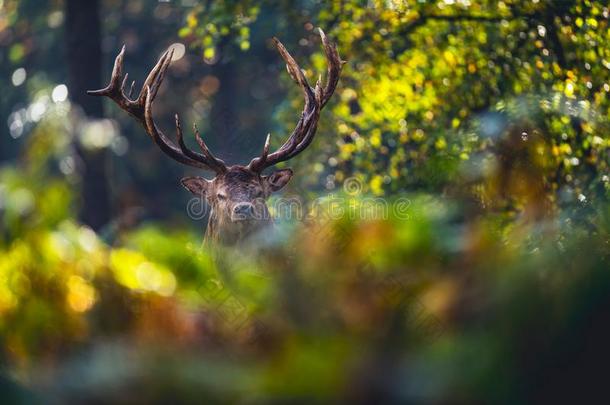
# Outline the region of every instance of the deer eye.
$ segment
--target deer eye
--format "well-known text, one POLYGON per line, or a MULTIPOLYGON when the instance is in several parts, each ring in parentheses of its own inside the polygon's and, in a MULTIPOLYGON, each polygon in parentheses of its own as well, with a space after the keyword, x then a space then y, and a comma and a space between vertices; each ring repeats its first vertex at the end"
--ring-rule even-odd
POLYGON ((225 194, 221 193, 218 193, 217 196, 218 200, 226 200, 226 198, 227 198, 225 194))

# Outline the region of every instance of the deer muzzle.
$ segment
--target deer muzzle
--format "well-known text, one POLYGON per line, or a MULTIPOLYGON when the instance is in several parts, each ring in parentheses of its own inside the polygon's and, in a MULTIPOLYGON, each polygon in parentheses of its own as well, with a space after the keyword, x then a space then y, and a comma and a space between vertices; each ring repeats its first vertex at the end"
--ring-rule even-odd
POLYGON ((241 202, 236 204, 235 204, 231 213, 231 221, 235 222, 258 219, 257 218, 256 212, 254 204, 247 202, 241 202))

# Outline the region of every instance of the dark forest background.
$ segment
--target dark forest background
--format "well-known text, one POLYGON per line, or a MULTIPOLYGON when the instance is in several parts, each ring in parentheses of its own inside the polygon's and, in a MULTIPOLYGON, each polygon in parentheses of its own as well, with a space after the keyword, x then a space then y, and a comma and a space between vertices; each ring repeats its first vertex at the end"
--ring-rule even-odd
POLYGON ((610 38, 609 9, 605 1, 585 0, 376 0, 288 1, 0 0, 0 397, 11 403, 162 403, 171 402, 286 403, 555 403, 598 402, 606 390, 604 378, 608 357, 610 207, 609 197, 610 38), (272 36, 280 38, 313 82, 326 68, 317 27, 322 27, 347 62, 335 94, 323 112, 314 144, 288 164, 296 174, 280 197, 299 202, 301 216, 287 216, 278 208, 275 229, 260 237, 254 250, 213 251, 201 245, 205 221, 188 209, 191 195, 178 184, 181 177, 198 173, 167 159, 132 118, 109 102, 84 93, 107 84, 115 56, 125 44, 125 69, 138 88, 161 54, 171 45, 177 53, 155 103, 156 121, 171 134, 175 112, 180 114, 191 146, 190 123, 197 123, 210 149, 229 163, 246 163, 261 150, 268 132, 275 147, 284 141, 299 118, 303 100, 273 46, 272 36))

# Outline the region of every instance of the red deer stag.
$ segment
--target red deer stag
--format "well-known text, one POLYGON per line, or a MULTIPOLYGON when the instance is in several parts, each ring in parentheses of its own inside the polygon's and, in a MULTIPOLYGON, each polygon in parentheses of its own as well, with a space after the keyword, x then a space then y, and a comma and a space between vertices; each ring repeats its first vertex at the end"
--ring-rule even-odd
POLYGON ((291 77, 301 88, 305 101, 303 112, 290 137, 275 152, 269 153, 269 137, 268 135, 261 155, 252 159, 247 166, 237 165, 229 166, 211 153, 195 127, 195 137, 202 153, 189 149, 184 141, 178 115, 175 116, 177 145, 171 141, 153 121, 152 105, 173 57, 173 50, 167 50, 161 57, 146 79, 137 98, 132 99, 134 81, 127 95, 124 90, 129 74, 123 75, 124 46, 116 58, 109 85, 103 89, 87 92, 91 95, 108 97, 142 124, 148 134, 164 153, 182 164, 215 172, 216 176, 211 181, 201 177, 186 177, 181 180, 182 185, 194 194, 206 199, 211 208, 205 239, 230 245, 241 241, 270 222, 268 209, 265 202, 271 193, 280 190, 289 182, 293 174, 291 169, 277 170, 268 175, 262 175, 264 169, 293 158, 307 148, 314 138, 321 110, 329 100, 337 85, 343 63, 334 44, 330 43, 321 29, 320 34, 328 64, 326 81, 324 85, 318 80, 314 88, 310 86, 302 70, 277 37, 273 39, 291 77))

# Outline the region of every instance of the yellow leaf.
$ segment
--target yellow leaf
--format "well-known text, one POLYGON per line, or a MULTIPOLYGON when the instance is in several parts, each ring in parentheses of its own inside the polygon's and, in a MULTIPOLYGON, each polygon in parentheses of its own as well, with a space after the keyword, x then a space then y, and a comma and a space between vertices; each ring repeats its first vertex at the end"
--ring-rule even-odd
POLYGON ((194 13, 190 13, 187 17, 187 26, 190 28, 195 28, 197 25, 198 21, 196 16, 194 13))

